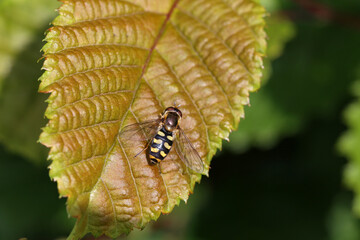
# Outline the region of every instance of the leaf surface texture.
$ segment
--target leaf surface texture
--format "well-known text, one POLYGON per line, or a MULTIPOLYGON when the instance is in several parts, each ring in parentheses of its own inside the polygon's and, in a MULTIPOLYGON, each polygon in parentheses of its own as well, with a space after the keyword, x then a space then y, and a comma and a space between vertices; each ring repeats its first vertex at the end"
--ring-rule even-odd
POLYGON ((181 126, 205 163, 204 174, 208 174, 210 160, 222 142, 237 125, 243 114, 243 105, 249 102, 249 92, 256 90, 260 84, 262 56, 266 48, 263 16, 265 11, 259 4, 247 0, 195 1, 126 1, 104 0, 76 1, 65 1, 46 38, 47 43, 43 48, 46 60, 43 67, 46 71, 41 78, 40 91, 50 93, 46 115, 49 121, 40 138, 41 142, 51 148, 49 156, 52 160, 50 175, 58 184, 60 195, 68 197, 67 203, 69 215, 79 218, 69 239, 77 239, 89 231, 96 236, 103 234, 113 237, 129 232, 133 227, 142 228, 151 220, 157 219, 161 213, 168 213, 182 200, 186 201, 196 182, 200 181, 201 175, 188 170, 173 149, 169 155, 159 166, 149 166, 145 153, 133 158, 145 146, 139 142, 130 143, 118 138, 120 130, 127 125, 156 119, 165 108, 177 103, 183 114, 181 126))

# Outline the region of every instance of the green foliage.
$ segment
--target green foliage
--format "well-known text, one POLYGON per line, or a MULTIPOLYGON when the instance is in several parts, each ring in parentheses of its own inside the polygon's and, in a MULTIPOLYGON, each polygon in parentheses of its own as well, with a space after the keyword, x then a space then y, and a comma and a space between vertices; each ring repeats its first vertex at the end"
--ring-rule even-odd
MULTIPOLYGON (((274 102, 268 90, 263 88, 258 91, 258 93, 251 96, 250 106, 246 110, 246 115, 239 126, 237 131, 233 132, 230 136, 230 142, 225 144, 225 148, 235 152, 243 152, 252 146, 258 146, 264 148, 269 148, 275 145, 279 140, 285 136, 293 134, 299 129, 299 120, 294 116, 288 114, 274 102)), ((265 66, 264 75, 262 79, 264 86, 272 72, 271 62, 277 58, 282 54, 284 46, 295 34, 295 26, 288 20, 273 13, 271 16, 267 18, 267 26, 266 30, 268 37, 267 59, 265 57, 264 66, 265 66)))
MULTIPOLYGON (((51 17, 55 14, 53 10, 60 4, 55 1, 38 0, 30 1, 22 0, 18 1, 6 0, 2 0, 0 3, 0 62, 2 63, 0 66, 0 93, 2 89, 5 77, 9 74, 16 60, 22 60, 20 59, 16 59, 17 54, 27 46, 38 34, 51 17)), ((39 52, 36 48, 34 52, 39 52)))
POLYGON ((330 212, 328 224, 328 228, 330 233, 330 238, 328 239, 335 240, 356 240, 360 238, 360 230, 358 220, 351 210, 349 206, 350 198, 343 194, 336 197, 332 208, 330 212))
POLYGON ((37 94, 37 87, 34 80, 41 75, 40 64, 36 64, 41 55, 39 51, 41 44, 42 33, 47 26, 50 18, 55 15, 54 9, 60 4, 55 1, 41 0, 29 1, 25 0, 19 1, 4 0, 0 2, 0 108, 0 140, 6 147, 36 163, 44 163, 46 156, 46 149, 36 142, 40 133, 40 129, 45 123, 42 114, 46 106, 44 102, 45 97, 37 94))
POLYGON ((0 203, 0 239, 19 239, 23 237, 30 239, 44 240, 49 239, 57 239, 61 236, 70 231, 72 226, 75 221, 68 219, 66 211, 64 208, 65 200, 58 199, 58 194, 55 183, 49 180, 47 168, 37 166, 22 157, 12 154, 5 150, 3 146, 0 146, 0 190, 1 194, 0 203))
MULTIPOLYGON (((357 80, 352 89, 354 94, 358 99, 347 107, 345 111, 345 120, 349 130, 344 134, 340 140, 339 145, 340 149, 345 155, 349 160, 344 172, 344 179, 347 186, 354 190, 356 195, 354 201, 354 210, 356 214, 360 216, 360 152, 359 148, 360 144, 360 80, 357 80)), ((359 72, 360 74, 360 67, 359 72)))
POLYGON ((51 148, 49 156, 53 161, 50 167, 50 175, 58 184, 60 195, 68 197, 67 204, 69 214, 78 219, 69 239, 78 239, 88 232, 96 236, 104 234, 111 237, 130 232, 134 228, 144 228, 150 220, 156 220, 161 213, 169 213, 182 200, 186 201, 196 182, 200 182, 201 174, 189 171, 174 150, 158 167, 148 165, 145 152, 134 158, 145 146, 141 141, 129 142, 119 136, 119 131, 127 125, 156 119, 163 110, 175 102, 180 105, 184 116, 180 124, 200 155, 205 166, 203 174, 207 175, 211 159, 231 130, 235 129, 243 113, 243 105, 248 103, 249 93, 259 89, 263 55, 266 47, 263 18, 265 11, 261 6, 250 0, 242 1, 163 1, 162 4, 145 1, 133 3, 108 0, 69 1, 62 5, 52 27, 46 37, 47 44, 43 48, 46 58, 44 65, 45 72, 41 78, 40 92, 52 93, 48 100, 49 105, 45 114, 49 121, 40 137, 40 142, 51 148))

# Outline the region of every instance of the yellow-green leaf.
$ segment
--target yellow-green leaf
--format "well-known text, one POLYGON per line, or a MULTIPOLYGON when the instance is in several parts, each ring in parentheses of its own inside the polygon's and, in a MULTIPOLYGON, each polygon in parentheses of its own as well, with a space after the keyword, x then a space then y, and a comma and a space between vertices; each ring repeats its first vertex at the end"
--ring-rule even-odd
MULTIPOLYGON (((348 106, 344 112, 345 119, 348 129, 341 137, 339 141, 339 148, 344 155, 348 158, 348 162, 344 170, 344 175, 343 177, 346 184, 349 188, 353 190, 355 194, 354 199, 353 208, 355 213, 360 216, 360 155, 359 147, 360 141, 360 80, 356 80, 352 88, 352 89, 357 98, 357 99, 348 106)), ((359 76, 360 76, 360 71, 358 72, 359 76)), ((360 70, 360 65, 358 69, 360 70)))
POLYGON ((174 150, 159 166, 149 166, 145 153, 133 158, 144 146, 134 142, 131 147, 124 147, 118 136, 122 128, 133 123, 156 119, 165 108, 178 103, 183 114, 181 126, 200 155, 205 165, 204 175, 208 173, 211 158, 221 146, 222 139, 227 138, 231 130, 235 129, 243 113, 243 105, 249 103, 249 92, 256 90, 260 84, 262 57, 266 46, 263 20, 264 8, 250 0, 218 0, 144 1, 91 0, 87 1, 69 0, 63 4, 46 38, 47 43, 44 47, 45 59, 44 66, 45 72, 41 78, 40 91, 50 93, 46 115, 49 121, 40 138, 40 142, 51 148, 49 157, 52 161, 49 174, 58 184, 60 195, 68 197, 67 205, 69 214, 79 219, 69 239, 78 239, 88 232, 96 236, 103 234, 113 237, 129 232, 133 227, 142 228, 151 220, 157 219, 161 213, 168 213, 182 200, 186 201, 196 182, 200 181, 201 175, 188 170, 174 150))

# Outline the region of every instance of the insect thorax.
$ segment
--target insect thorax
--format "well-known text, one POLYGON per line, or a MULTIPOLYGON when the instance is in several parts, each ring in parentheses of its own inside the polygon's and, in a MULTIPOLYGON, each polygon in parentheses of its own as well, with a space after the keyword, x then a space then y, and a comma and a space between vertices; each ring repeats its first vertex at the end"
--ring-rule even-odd
POLYGON ((175 112, 165 112, 163 121, 163 125, 166 130, 167 131, 172 132, 179 128, 179 124, 181 117, 175 112))

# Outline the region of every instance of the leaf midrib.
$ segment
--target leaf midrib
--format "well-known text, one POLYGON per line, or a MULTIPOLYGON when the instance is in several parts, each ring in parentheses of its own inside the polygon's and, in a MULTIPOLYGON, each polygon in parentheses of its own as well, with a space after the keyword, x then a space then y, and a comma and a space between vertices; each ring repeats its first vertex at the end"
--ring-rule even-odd
MULTIPOLYGON (((179 1, 180 0, 175 0, 168 13, 157 35, 154 40, 154 42, 152 46, 149 51, 148 55, 146 59, 140 76, 138 77, 136 85, 134 89, 134 93, 131 101, 127 110, 124 114, 121 120, 119 127, 120 130, 125 120, 125 119, 129 112, 135 100, 135 97, 139 88, 142 79, 146 71, 150 61, 153 52, 165 29, 167 22, 169 22, 171 16, 179 1)), ((102 177, 107 161, 109 155, 115 146, 117 137, 115 136, 114 142, 106 154, 99 179, 98 180, 94 185, 90 191, 90 192, 94 190, 94 188, 98 183, 100 180, 103 181, 102 177)), ((127 157, 126 153, 124 153, 130 168, 131 175, 133 179, 135 188, 137 192, 137 195, 140 206, 141 220, 141 227, 143 222, 144 217, 143 216, 141 199, 139 195, 138 188, 137 184, 133 175, 131 165, 127 158, 127 157)), ((111 194, 109 194, 109 196, 112 202, 112 199, 111 194)), ((119 142, 121 149, 123 149, 120 142, 119 142)))

